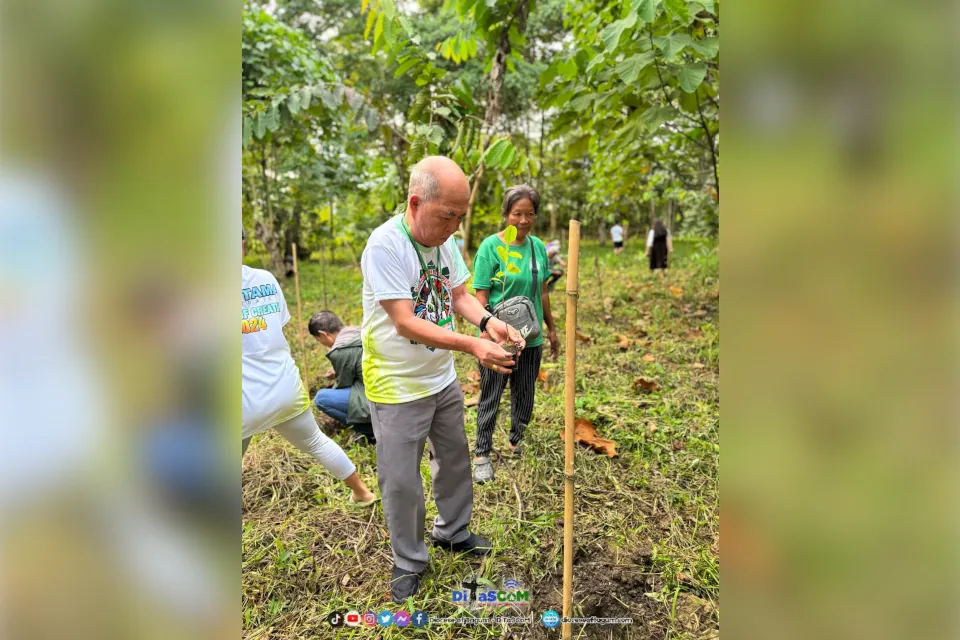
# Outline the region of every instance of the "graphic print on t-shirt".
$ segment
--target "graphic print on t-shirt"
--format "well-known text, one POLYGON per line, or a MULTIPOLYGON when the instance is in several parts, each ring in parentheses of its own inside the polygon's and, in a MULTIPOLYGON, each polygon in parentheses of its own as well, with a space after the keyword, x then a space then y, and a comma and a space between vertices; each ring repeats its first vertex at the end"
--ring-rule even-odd
MULTIPOLYGON (((262 305, 242 309, 241 331, 245 334, 266 330, 268 326, 265 316, 281 313, 281 307, 279 303, 266 303, 262 305)), ((272 284, 261 285, 242 289, 242 297, 245 302, 267 297, 280 295, 277 287, 272 284)))
MULTIPOLYGON (((416 317, 439 325, 452 314, 450 271, 448 267, 442 267, 439 275, 434 261, 427 261, 426 265, 430 273, 428 278, 421 268, 419 279, 414 287, 410 287, 416 317), (434 286, 431 292, 431 282, 434 286)), ((437 350, 433 347, 425 347, 432 352, 437 350)), ((420 344, 411 339, 411 344, 420 344)))

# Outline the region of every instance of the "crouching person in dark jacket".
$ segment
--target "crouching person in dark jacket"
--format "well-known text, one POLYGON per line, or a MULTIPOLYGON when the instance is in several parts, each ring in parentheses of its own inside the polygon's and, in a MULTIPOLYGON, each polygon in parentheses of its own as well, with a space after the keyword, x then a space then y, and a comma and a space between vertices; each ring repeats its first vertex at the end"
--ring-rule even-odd
POLYGON ((309 323, 309 332, 328 349, 327 357, 330 361, 336 374, 336 386, 331 389, 320 389, 315 397, 314 402, 320 410, 345 425, 349 426, 371 443, 376 443, 371 424, 370 411, 364 385, 362 369, 363 350, 360 327, 345 327, 339 317, 331 311, 325 310, 313 315, 309 323))

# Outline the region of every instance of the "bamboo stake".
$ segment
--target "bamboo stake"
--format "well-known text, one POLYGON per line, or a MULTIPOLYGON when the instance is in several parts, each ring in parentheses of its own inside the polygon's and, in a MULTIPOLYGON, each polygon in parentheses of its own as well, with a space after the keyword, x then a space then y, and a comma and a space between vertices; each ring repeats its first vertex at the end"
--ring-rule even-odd
MULTIPOLYGON (((572 617, 573 573, 574 465, 575 382, 576 378, 576 330, 578 301, 580 222, 570 219, 569 228, 569 236, 566 313, 565 322, 566 353, 565 384, 565 472, 564 552, 563 615, 566 619, 572 617)), ((571 639, 572 629, 570 623, 564 623, 562 627, 562 637, 566 640, 571 639)))
POLYGON ((307 356, 305 346, 305 338, 303 328, 303 321, 301 305, 301 298, 299 282, 299 272, 297 256, 297 245, 293 242, 292 248, 294 267, 295 283, 295 287, 297 303, 297 312, 299 337, 301 349, 302 365, 303 369, 302 373, 303 377, 306 380, 308 396, 310 392, 309 383, 310 380, 307 365, 307 356))

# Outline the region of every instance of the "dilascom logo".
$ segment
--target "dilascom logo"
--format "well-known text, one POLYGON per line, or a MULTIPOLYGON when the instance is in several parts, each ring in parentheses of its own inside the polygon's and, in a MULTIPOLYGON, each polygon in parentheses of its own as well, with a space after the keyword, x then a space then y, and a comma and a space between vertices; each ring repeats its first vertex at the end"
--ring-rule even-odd
POLYGON ((503 589, 485 589, 474 577, 462 583, 463 589, 452 592, 451 600, 455 604, 468 607, 479 606, 530 606, 530 591, 522 588, 520 581, 512 579, 503 580, 503 589))

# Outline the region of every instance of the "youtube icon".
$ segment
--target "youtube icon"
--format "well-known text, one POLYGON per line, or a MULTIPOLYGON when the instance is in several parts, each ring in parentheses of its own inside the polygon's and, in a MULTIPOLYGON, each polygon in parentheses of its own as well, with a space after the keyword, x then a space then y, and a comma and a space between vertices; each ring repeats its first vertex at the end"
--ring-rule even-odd
POLYGON ((361 616, 357 611, 353 610, 347 613, 345 617, 345 622, 347 626, 355 627, 361 625, 361 616))

